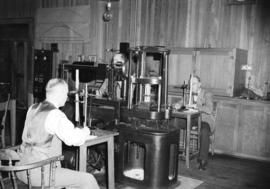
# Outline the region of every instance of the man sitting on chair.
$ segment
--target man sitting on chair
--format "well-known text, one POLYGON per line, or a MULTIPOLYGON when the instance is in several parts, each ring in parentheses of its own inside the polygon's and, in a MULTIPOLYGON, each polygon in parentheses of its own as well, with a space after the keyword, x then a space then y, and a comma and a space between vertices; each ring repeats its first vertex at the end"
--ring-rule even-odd
MULTIPOLYGON (((62 141, 68 145, 78 146, 83 144, 86 140, 90 133, 90 129, 86 127, 82 128, 75 128, 73 124, 66 116, 63 112, 57 108, 64 106, 67 99, 68 89, 67 83, 62 79, 55 78, 48 81, 46 88, 46 100, 40 103, 34 104, 28 109, 23 132, 20 156, 21 158, 19 164, 31 163, 47 159, 54 156, 61 155, 62 153, 62 141)), ((55 184, 56 188, 64 188, 98 189, 99 187, 95 178, 90 173, 75 171, 69 169, 61 168, 60 163, 59 163, 55 171, 55 184)), ((40 186, 41 182, 41 177, 40 168, 31 170, 31 181, 33 186, 40 186)), ((27 176, 25 171, 17 173, 18 178, 27 184, 27 176)), ((45 184, 48 185, 49 179, 49 167, 45 167, 45 184)))
MULTIPOLYGON (((200 134, 200 144, 198 160, 199 164, 199 169, 201 170, 205 170, 208 160, 208 155, 210 142, 210 138, 211 134, 214 130, 214 126, 215 114, 213 110, 213 106, 212 93, 209 92, 202 88, 201 87, 201 82, 199 77, 194 75, 191 79, 190 83, 191 87, 191 95, 189 104, 187 106, 188 108, 193 109, 199 110, 201 113, 202 120, 200 134)), ((177 123, 180 128, 185 129, 186 129, 186 120, 182 119, 177 119, 177 123)), ((191 124, 192 128, 193 126, 197 126, 198 121, 196 120, 192 120, 191 124)))
POLYGON ((189 104, 190 108, 194 108, 199 110, 201 113, 202 121, 201 126, 200 145, 199 158, 198 156, 199 168, 201 170, 205 170, 208 160, 208 154, 210 142, 210 136, 212 132, 213 130, 214 132, 214 122, 215 118, 213 104, 213 98, 212 94, 201 87, 201 81, 199 77, 194 75, 191 79, 192 94, 191 103, 192 104, 189 104))

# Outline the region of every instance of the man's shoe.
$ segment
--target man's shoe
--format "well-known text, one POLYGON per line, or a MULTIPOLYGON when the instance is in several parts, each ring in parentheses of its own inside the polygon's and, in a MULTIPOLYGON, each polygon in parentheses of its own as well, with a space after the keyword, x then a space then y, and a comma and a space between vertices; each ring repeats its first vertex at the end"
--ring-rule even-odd
POLYGON ((204 170, 202 171, 206 170, 207 161, 205 160, 199 160, 199 170, 204 170))

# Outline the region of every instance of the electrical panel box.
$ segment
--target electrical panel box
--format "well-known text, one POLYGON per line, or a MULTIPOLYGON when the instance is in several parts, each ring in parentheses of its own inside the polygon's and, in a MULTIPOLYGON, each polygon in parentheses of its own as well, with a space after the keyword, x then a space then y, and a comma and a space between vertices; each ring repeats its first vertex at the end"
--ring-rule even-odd
POLYGON ((34 73, 33 92, 33 96, 39 100, 37 101, 41 101, 45 99, 45 88, 47 83, 52 77, 53 56, 53 51, 49 50, 35 50, 34 53, 34 73))

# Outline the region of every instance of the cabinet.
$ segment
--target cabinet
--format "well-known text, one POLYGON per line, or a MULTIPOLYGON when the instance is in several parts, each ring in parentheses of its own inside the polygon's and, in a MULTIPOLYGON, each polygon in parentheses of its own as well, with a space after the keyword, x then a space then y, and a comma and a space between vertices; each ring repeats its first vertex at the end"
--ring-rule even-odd
POLYGON ((262 101, 248 100, 226 97, 215 96, 214 100, 218 105, 216 122, 215 141, 215 151, 218 152, 236 156, 249 158, 261 160, 265 160, 270 161, 270 101, 262 101))
MULTIPOLYGON (((169 57, 169 86, 181 86, 184 82, 187 83, 191 74, 198 75, 201 79, 203 87, 211 91, 217 95, 234 97, 235 96, 240 96, 245 86, 246 75, 246 71, 241 70, 242 65, 247 65, 247 51, 242 49, 234 48, 171 48, 171 53, 169 57)), ((178 88, 173 88, 176 90, 178 88)))

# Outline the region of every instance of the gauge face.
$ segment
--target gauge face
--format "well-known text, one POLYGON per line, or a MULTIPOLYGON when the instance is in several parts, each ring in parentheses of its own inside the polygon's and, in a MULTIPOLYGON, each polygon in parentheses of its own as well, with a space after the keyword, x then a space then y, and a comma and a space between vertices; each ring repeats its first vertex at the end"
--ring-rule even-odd
POLYGON ((116 54, 113 57, 113 69, 117 70, 118 73, 122 75, 127 76, 128 73, 126 72, 128 71, 127 66, 127 60, 124 54, 120 53, 116 54))
POLYGON ((125 56, 124 55, 119 53, 120 54, 115 54, 113 57, 113 64, 114 68, 119 69, 121 69, 124 64, 125 64, 126 60, 125 56))

